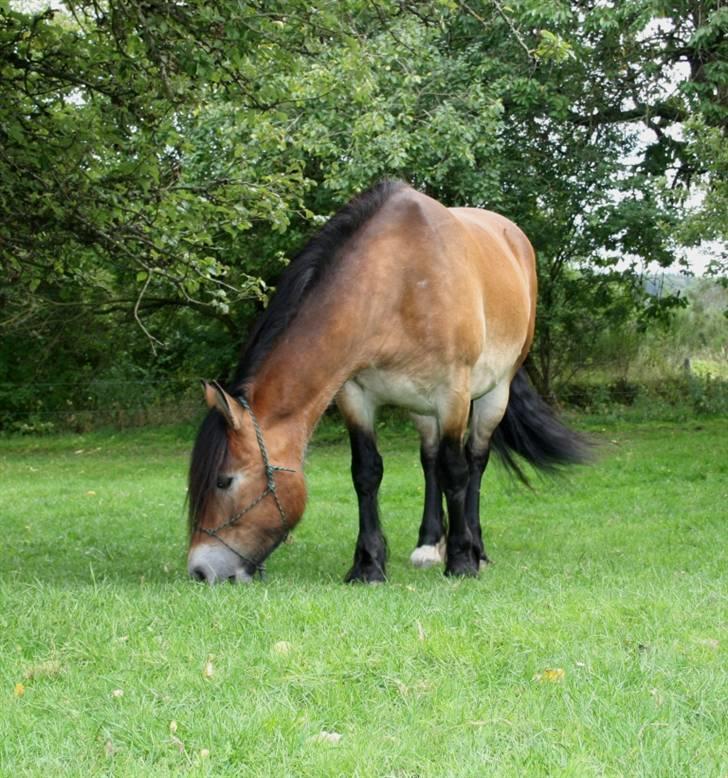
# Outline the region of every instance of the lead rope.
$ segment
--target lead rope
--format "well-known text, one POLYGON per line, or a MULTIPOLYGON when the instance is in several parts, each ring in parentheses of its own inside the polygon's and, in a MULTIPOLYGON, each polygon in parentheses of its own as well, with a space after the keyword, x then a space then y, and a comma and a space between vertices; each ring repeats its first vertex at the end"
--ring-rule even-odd
POLYGON ((271 465, 269 459, 267 449, 265 445, 261 429, 258 423, 255 415, 245 396, 241 393, 236 398, 241 405, 250 415, 266 473, 267 481, 266 491, 272 494, 279 513, 284 530, 284 536, 279 540, 277 545, 284 541, 288 537, 290 530, 286 514, 278 498, 274 476, 274 472, 295 472, 295 469, 279 466, 271 465))
POLYGON ((213 529, 199 528, 203 532, 209 536, 214 538, 245 562, 253 566, 262 579, 265 571, 264 563, 266 558, 287 538, 290 532, 290 528, 285 511, 278 497, 274 472, 296 472, 293 468, 271 465, 260 426, 254 413, 245 396, 241 393, 235 398, 248 413, 251 419, 264 466, 267 481, 266 488, 253 502, 224 522, 213 529), (268 552, 259 561, 249 559, 220 537, 219 532, 232 526, 243 516, 263 501, 268 494, 272 495, 280 516, 283 532, 268 552))

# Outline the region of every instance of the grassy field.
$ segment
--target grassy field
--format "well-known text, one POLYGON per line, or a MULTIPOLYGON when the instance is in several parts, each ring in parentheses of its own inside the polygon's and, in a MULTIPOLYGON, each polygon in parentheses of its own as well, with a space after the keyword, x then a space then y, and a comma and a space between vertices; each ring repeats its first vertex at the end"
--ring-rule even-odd
POLYGON ((496 563, 476 580, 446 580, 438 570, 414 571, 406 561, 416 538, 422 492, 414 433, 396 425, 381 430, 385 473, 381 503, 390 546, 390 583, 376 588, 341 584, 353 552, 356 510, 343 434, 327 426, 308 455, 309 509, 292 542, 272 556, 267 580, 248 587, 207 587, 185 580, 184 477, 192 432, 187 428, 0 441, 0 775, 471 776, 728 776, 728 420, 712 419, 681 424, 586 424, 604 442, 601 462, 560 482, 541 483, 533 494, 508 482, 499 467, 488 472, 484 494, 486 544, 496 563))

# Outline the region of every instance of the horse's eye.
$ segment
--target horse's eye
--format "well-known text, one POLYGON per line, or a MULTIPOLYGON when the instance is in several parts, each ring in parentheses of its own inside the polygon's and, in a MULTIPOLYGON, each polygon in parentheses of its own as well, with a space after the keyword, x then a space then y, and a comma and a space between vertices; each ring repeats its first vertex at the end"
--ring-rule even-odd
POLYGON ((233 477, 223 476, 218 476, 216 485, 218 489, 225 490, 229 488, 233 481, 233 477))

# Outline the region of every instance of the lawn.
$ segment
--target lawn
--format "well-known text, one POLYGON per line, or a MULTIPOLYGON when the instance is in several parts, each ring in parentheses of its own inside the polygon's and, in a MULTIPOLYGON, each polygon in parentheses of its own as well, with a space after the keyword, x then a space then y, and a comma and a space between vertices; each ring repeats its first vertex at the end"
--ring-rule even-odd
POLYGON ((726 776, 728 772, 728 419, 702 419, 680 424, 611 424, 607 429, 582 421, 603 443, 599 462, 560 481, 538 483, 533 494, 508 481, 499 466, 488 472, 482 498, 487 549, 496 562, 476 580, 446 580, 439 570, 416 571, 407 564, 419 523, 422 490, 415 433, 392 422, 380 430, 385 469, 381 505, 390 547, 389 583, 376 587, 343 585, 357 531, 345 435, 328 424, 308 455, 309 507, 292 543, 280 548, 269 562, 267 579, 247 587, 206 587, 185 579, 185 472, 193 431, 188 427, 0 440, 0 775, 471 776, 726 776))

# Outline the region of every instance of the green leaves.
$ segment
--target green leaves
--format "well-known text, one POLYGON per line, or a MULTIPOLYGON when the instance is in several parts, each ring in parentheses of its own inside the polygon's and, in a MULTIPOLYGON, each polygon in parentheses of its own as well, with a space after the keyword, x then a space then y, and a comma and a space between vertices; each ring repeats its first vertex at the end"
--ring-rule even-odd
POLYGON ((543 28, 540 32, 540 40, 538 45, 534 51, 534 56, 537 60, 544 61, 552 61, 556 63, 561 63, 570 58, 575 58, 575 54, 571 45, 559 35, 553 33, 543 28))
MULTIPOLYGON (((257 303, 276 279, 283 262, 345 199, 383 176, 401 176, 446 203, 490 207, 511 216, 531 237, 539 253, 542 293, 555 317, 570 273, 596 267, 607 273, 624 261, 658 260, 665 267, 675 259, 675 237, 694 244, 702 235, 724 239, 725 52, 725 10, 717 3, 656 4, 651 0, 590 4, 537 0, 402 3, 347 0, 251 2, 111 2, 104 7, 82 0, 40 14, 0 11, 0 260, 6 278, 0 285, 6 328, 31 327, 44 343, 71 309, 111 312, 121 320, 168 332, 183 324, 199 331, 224 325, 230 338, 240 338, 257 303), (704 191, 703 203, 680 224, 690 187, 704 191), (671 127, 692 116, 683 135, 671 127)), ((563 343, 584 337, 580 325, 562 328, 563 343)))

